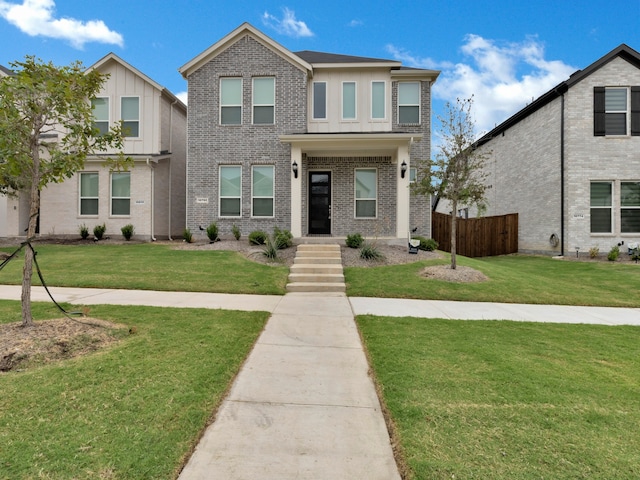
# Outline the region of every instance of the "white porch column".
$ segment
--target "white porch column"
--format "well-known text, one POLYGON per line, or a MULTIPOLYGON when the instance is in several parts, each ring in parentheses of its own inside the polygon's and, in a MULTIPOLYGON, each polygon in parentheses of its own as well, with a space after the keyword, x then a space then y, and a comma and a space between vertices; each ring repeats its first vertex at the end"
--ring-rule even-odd
POLYGON ((397 193, 396 232, 396 238, 408 238, 409 234, 410 202, 410 170, 409 144, 398 146, 396 159, 397 181, 397 193), (401 167, 404 160, 406 167, 404 178, 402 178, 401 167))
POLYGON ((292 145, 291 148, 291 165, 296 163, 298 167, 297 179, 290 167, 291 177, 291 232, 294 238, 302 237, 302 151, 300 147, 292 145))

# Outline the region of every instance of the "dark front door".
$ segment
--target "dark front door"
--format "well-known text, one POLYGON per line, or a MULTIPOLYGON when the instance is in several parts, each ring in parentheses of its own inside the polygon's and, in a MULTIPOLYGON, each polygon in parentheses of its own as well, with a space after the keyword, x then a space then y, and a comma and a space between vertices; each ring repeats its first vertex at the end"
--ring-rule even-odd
POLYGON ((309 234, 331 234, 331 172, 309 172, 309 234))

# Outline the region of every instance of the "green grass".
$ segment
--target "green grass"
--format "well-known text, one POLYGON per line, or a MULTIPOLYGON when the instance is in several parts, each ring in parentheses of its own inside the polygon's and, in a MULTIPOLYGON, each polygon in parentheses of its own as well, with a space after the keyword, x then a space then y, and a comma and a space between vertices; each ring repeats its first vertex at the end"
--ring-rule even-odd
POLYGON ((461 321, 363 316, 357 320, 386 404, 395 423, 407 463, 413 479, 587 479, 640 479, 640 435, 636 435, 640 419, 640 346, 637 327, 542 324, 488 321, 461 321))
MULTIPOLYGON (((175 250, 171 246, 150 243, 126 245, 108 245, 98 243, 79 245, 36 245, 37 258, 47 285, 73 287, 119 288, 153 290, 255 294, 284 294, 288 272, 288 267, 265 265, 248 260, 236 252, 213 250, 175 250)), ((21 284, 23 256, 13 260, 0 272, 0 284, 21 284)), ((34 270, 34 286, 40 282, 34 270)), ((11 251, 4 247, 5 252, 11 251)))
POLYGON ((425 266, 450 263, 448 259, 424 261, 401 265, 366 268, 344 268, 348 296, 405 298, 444 300, 543 304, 587 305, 629 307, 640 307, 640 266, 634 264, 577 262, 556 260, 548 257, 512 255, 477 259, 458 257, 458 265, 469 266, 484 273, 490 280, 478 283, 453 283, 423 277, 419 273, 425 266))
MULTIPOLYGON (((0 376, 0 479, 172 479, 197 442, 202 431, 266 322, 268 314, 263 312, 135 307, 91 306, 91 316, 137 327, 137 332, 102 352, 21 372, 9 372, 0 376)), ((0 321, 5 322, 20 319, 19 302, 0 301, 0 321)), ((38 320, 60 316, 51 305, 34 303, 34 315, 38 320)))

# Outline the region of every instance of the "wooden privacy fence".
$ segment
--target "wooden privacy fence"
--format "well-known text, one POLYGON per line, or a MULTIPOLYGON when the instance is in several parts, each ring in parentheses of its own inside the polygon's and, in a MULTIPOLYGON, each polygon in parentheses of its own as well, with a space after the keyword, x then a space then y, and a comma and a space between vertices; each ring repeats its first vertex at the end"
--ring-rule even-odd
MULTIPOLYGON (((457 218, 456 252, 461 255, 471 257, 493 256, 514 253, 518 252, 518 213, 500 216, 484 217, 469 219, 457 218)), ((451 251, 451 216, 436 212, 432 212, 432 238, 437 241, 439 245, 438 249, 449 252, 451 251)))

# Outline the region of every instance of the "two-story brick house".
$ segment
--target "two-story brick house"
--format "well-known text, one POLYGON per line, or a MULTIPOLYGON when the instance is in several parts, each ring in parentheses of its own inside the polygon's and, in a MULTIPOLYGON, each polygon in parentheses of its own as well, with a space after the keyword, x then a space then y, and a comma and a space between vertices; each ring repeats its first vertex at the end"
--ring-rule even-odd
POLYGON ((640 53, 623 44, 543 95, 477 141, 480 151, 492 151, 488 168, 487 215, 519 214, 519 250, 525 252, 541 252, 559 255, 574 254, 577 247, 584 255, 595 246, 604 254, 613 246, 624 241, 625 245, 640 242, 640 53))
POLYGON ((291 52, 246 22, 179 69, 188 82, 187 225, 192 231, 215 221, 224 236, 235 224, 245 234, 258 229, 269 232, 275 227, 290 229, 295 237, 318 235, 341 237, 357 232, 370 237, 406 239, 412 229, 423 235, 430 235, 429 198, 411 196, 409 186, 415 165, 430 156, 430 119, 431 87, 438 75, 437 71, 406 68, 396 61, 305 51, 291 52))
MULTIPOLYGON (((117 121, 122 120, 125 134, 123 153, 134 160, 134 166, 127 172, 110 172, 103 158, 117 152, 109 151, 87 158, 84 169, 60 184, 50 184, 41 190, 40 234, 49 235, 78 236, 80 225, 86 225, 90 233, 96 225, 106 224, 106 236, 121 237, 121 227, 130 223, 135 227, 135 238, 146 240, 160 238, 182 237, 185 225, 186 129, 186 106, 172 93, 111 52, 89 68, 108 75, 99 94, 92 100, 97 128, 106 131, 117 121)), ((17 222, 23 224, 28 218, 17 222)), ((16 229, 15 236, 21 231, 16 229)))

